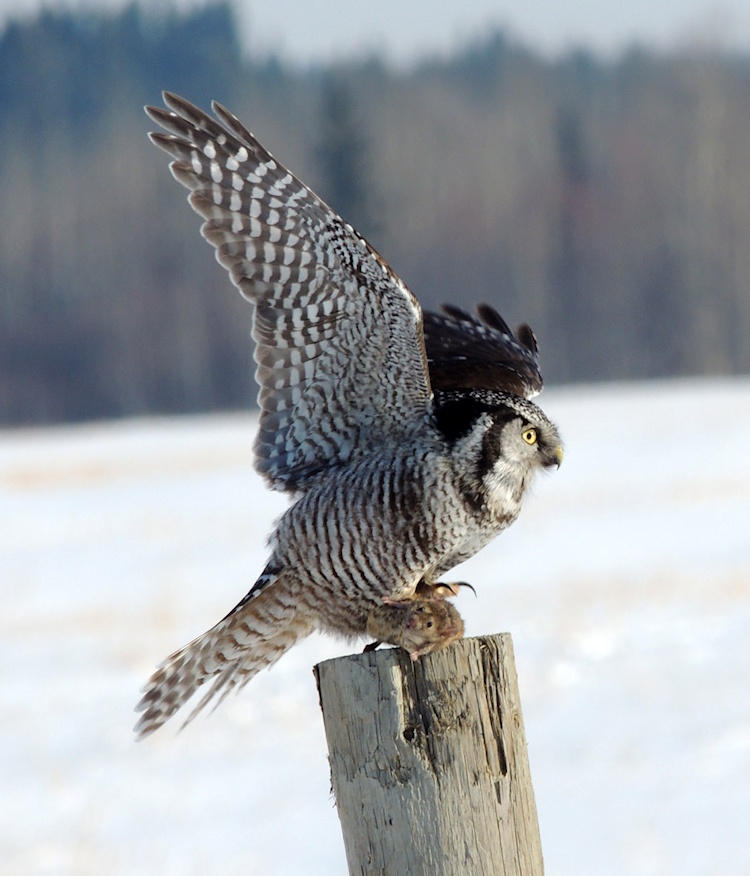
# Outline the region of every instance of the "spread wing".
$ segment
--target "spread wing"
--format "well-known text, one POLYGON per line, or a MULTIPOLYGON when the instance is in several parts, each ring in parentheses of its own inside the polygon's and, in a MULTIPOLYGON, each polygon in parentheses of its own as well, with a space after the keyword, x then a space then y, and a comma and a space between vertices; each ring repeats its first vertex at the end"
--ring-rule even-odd
POLYGON ((485 304, 478 306, 476 317, 454 306, 442 305, 442 313, 424 312, 424 333, 431 384, 435 392, 457 389, 486 389, 507 391, 526 398, 532 398, 542 390, 543 382, 538 365, 538 349, 536 339, 528 325, 521 325, 514 334, 496 310, 485 304))
POLYGON ((177 95, 164 93, 167 109, 146 107, 147 114, 169 133, 150 134, 152 141, 172 157, 171 170, 176 179, 192 191, 187 200, 204 219, 201 231, 243 295, 255 304, 253 335, 256 341, 257 380, 259 384, 260 428, 255 447, 257 468, 275 489, 301 491, 319 472, 390 441, 397 442, 424 420, 432 399, 424 348, 421 308, 410 291, 366 241, 299 180, 281 165, 229 111, 214 102, 215 119, 177 95))

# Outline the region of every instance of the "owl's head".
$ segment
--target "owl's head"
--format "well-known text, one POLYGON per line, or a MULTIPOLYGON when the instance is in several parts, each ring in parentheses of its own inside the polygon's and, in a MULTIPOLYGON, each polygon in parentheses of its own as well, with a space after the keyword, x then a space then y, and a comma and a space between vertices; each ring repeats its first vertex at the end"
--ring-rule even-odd
POLYGON ((491 468, 498 459, 509 465, 514 465, 524 469, 559 467, 563 458, 562 442, 557 428, 537 405, 526 399, 503 393, 492 393, 503 396, 489 413, 492 422, 483 437, 483 460, 487 469, 491 468))
POLYGON ((556 427, 538 406, 528 400, 511 395, 506 397, 492 410, 487 412, 490 422, 483 436, 481 453, 478 462, 478 472, 481 479, 483 500, 499 516, 512 520, 520 509, 522 498, 537 471, 559 466, 563 458, 562 442, 556 427))
POLYGON ((503 509, 512 517, 516 513, 523 495, 537 471, 559 466, 563 458, 562 442, 557 428, 538 406, 531 401, 509 393, 489 390, 444 393, 438 402, 438 426, 470 470, 476 499, 483 503, 503 509))

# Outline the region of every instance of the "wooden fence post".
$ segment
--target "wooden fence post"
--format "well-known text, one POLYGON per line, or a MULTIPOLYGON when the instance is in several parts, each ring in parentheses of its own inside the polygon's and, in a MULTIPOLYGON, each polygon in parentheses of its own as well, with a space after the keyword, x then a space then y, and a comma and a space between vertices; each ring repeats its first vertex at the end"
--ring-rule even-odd
POLYGON ((328 745, 332 780, 351 876, 536 876, 544 872, 535 801, 530 776, 511 637, 503 634, 463 640, 413 663, 402 649, 381 650, 326 661, 315 667, 328 745))

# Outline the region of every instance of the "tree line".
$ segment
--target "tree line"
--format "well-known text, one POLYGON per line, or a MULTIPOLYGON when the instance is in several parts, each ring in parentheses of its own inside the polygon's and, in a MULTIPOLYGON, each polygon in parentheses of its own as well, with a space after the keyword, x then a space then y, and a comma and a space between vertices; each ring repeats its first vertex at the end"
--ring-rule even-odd
POLYGON ((300 67, 243 55, 228 5, 214 5, 188 14, 149 15, 135 5, 117 14, 43 13, 34 20, 9 24, 0 40, 0 422, 6 425, 249 406, 254 400, 250 312, 198 237, 198 221, 167 171, 165 157, 147 142, 143 103, 158 103, 165 87, 205 107, 214 97, 240 115, 268 148, 369 238, 425 304, 490 302, 511 322, 529 321, 537 333, 547 383, 703 374, 736 374, 750 371, 750 62, 748 56, 699 50, 660 55, 636 49, 609 63, 581 51, 547 61, 498 31, 452 57, 396 72, 373 57, 342 65, 300 67))

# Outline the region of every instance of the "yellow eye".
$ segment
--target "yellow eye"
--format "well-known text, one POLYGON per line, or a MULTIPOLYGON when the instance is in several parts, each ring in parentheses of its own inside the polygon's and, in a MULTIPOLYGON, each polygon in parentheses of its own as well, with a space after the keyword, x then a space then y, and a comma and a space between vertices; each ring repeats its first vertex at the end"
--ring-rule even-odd
POLYGON ((537 441, 537 431, 533 428, 528 428, 523 431, 522 436, 524 441, 530 445, 534 445, 537 441))

